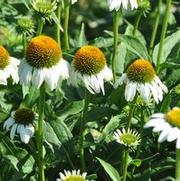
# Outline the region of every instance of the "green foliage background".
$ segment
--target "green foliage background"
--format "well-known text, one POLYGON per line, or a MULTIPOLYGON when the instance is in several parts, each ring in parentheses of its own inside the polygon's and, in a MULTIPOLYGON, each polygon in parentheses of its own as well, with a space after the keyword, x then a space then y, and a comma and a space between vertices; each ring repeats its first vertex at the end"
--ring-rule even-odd
MULTIPOLYGON (((85 149, 87 170, 90 179, 96 179, 100 181, 117 180, 119 176, 114 169, 120 170, 121 164, 122 147, 114 141, 113 133, 116 129, 124 126, 126 122, 129 109, 129 105, 124 98, 124 87, 122 86, 115 91, 112 85, 106 84, 106 95, 91 96, 90 107, 85 117, 86 123, 85 149), (107 172, 104 171, 103 166, 107 172)), ((84 88, 75 88, 64 83, 54 92, 47 91, 46 102, 45 118, 46 123, 45 142, 44 146, 46 151, 45 157, 46 173, 48 180, 54 180, 58 177, 58 173, 63 170, 80 169, 80 164, 78 150, 78 135, 80 127, 80 119, 84 104, 84 88)), ((14 110, 23 105, 37 110, 36 104, 38 97, 38 92, 34 89, 18 85, 12 86, 10 82, 8 87, 0 86, 0 180, 5 181, 9 180, 13 181, 22 180, 35 180, 37 172, 35 165, 36 148, 33 142, 29 145, 24 145, 17 140, 11 141, 8 134, 3 129, 3 122, 10 114, 11 110, 14 110)), ((71 49, 68 51, 64 51, 64 58, 70 62, 72 61, 75 51, 80 47, 86 44, 90 44, 95 45, 102 49, 106 56, 109 64, 111 66, 113 39, 112 35, 113 18, 112 13, 108 11, 106 0, 80 0, 80 2, 72 6, 70 18, 70 37, 71 49)), ((141 122, 140 110, 145 109, 144 119, 147 121, 152 112, 165 112, 170 108, 176 106, 180 106, 180 31, 179 27, 180 23, 180 5, 178 1, 173 1, 172 11, 169 22, 167 37, 164 43, 164 47, 160 77, 169 88, 169 92, 164 98, 163 102, 158 105, 142 105, 140 101, 137 103, 133 120, 134 122, 133 127, 139 130, 141 122)), ((157 1, 152 1, 152 7, 149 14, 141 19, 139 30, 135 37, 132 36, 133 26, 137 12, 123 11, 123 17, 120 22, 119 35, 118 57, 116 61, 116 71, 118 75, 124 72, 129 64, 137 58, 144 58, 150 60, 156 65, 159 39, 165 5, 162 6, 161 13, 161 19, 155 47, 152 58, 148 53, 149 44, 157 5, 157 1)), ((154 181, 171 180, 174 175, 175 155, 175 143, 164 143, 160 145, 157 142, 157 134, 152 134, 151 130, 145 130, 144 133, 143 141, 139 155, 132 153, 129 159, 130 168, 136 167, 134 174, 129 173, 129 177, 133 176, 134 180, 154 181)), ((0 0, 0 43, 8 49, 11 55, 19 58, 23 58, 23 51, 22 34, 18 34, 17 29, 17 22, 20 17, 27 16, 34 19, 35 27, 35 32, 37 23, 33 15, 32 11, 28 10, 23 0, 0 0)), ((43 33, 55 38, 55 25, 51 22, 47 22, 43 33)), ((61 33, 62 43, 63 49, 63 33, 61 33)), ((30 40, 34 33, 27 38, 30 40)))

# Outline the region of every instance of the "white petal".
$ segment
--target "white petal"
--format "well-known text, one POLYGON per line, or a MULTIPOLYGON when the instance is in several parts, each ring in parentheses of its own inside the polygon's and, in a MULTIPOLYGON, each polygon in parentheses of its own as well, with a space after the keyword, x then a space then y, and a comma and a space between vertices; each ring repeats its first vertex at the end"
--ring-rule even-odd
POLYGON ((159 103, 159 98, 158 93, 156 89, 152 83, 149 85, 149 86, 152 93, 154 99, 157 104, 159 103))
POLYGON ((14 124, 11 129, 10 133, 10 137, 13 141, 17 127, 17 124, 14 124))
POLYGON ((172 128, 170 126, 168 127, 162 131, 160 135, 159 134, 158 142, 160 143, 164 142, 167 138, 168 135, 172 128))
POLYGON ((179 136, 176 142, 176 148, 179 149, 180 149, 180 138, 179 136))
POLYGON ((42 69, 38 69, 34 68, 32 78, 32 82, 33 86, 37 87, 38 90, 44 81, 45 76, 45 72, 43 68, 42 69))
POLYGON ((8 132, 9 130, 9 129, 15 122, 13 118, 11 117, 10 117, 4 122, 3 127, 3 128, 7 130, 8 132))
POLYGON ((144 127, 144 128, 155 127, 158 125, 160 125, 166 122, 162 119, 152 119, 146 123, 144 127))
POLYGON ((167 88, 161 81, 157 75, 155 78, 155 80, 160 86, 165 93, 168 93, 168 89, 167 88))
POLYGON ((18 70, 20 82, 21 84, 30 85, 32 77, 32 69, 33 69, 27 62, 26 64, 26 60, 21 60, 19 67, 19 70, 18 70))
POLYGON ((120 85, 121 85, 126 81, 127 77, 127 75, 126 74, 122 74, 122 75, 119 79, 119 81, 118 79, 114 85, 114 88, 116 88, 120 85))
POLYGON ((125 90, 125 96, 126 100, 131 102, 131 100, 132 102, 134 98, 136 93, 137 83, 131 82, 127 84, 125 90))
POLYGON ((174 127, 175 128, 172 128, 167 137, 167 141, 170 142, 171 142, 177 139, 180 135, 180 130, 178 128, 174 127))

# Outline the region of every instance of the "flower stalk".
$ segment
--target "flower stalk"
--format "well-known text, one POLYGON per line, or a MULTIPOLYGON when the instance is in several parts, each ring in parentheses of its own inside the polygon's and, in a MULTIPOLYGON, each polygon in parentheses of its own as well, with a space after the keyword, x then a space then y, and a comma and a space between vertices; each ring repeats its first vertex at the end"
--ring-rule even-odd
POLYGON ((140 23, 141 18, 142 16, 142 12, 141 14, 140 12, 136 18, 134 27, 133 32, 134 37, 135 36, 140 23))
POLYGON ((26 50, 27 42, 26 37, 26 33, 23 33, 23 38, 22 36, 23 40, 23 44, 24 56, 26 54, 26 50))
MULTIPOLYGON (((38 161, 38 168, 39 170, 38 175, 39 181, 45 181, 44 165, 43 150, 43 145, 44 129, 44 122, 43 124, 44 118, 44 114, 45 98, 45 83, 43 83, 40 88, 39 103, 38 109, 39 113, 38 123, 37 138, 36 137, 37 142, 38 156, 39 160, 38 161)), ((42 32, 44 23, 43 22, 42 18, 40 18, 38 23, 37 35, 40 35, 42 32)))
POLYGON ((180 149, 177 149, 176 152, 176 181, 179 181, 180 179, 180 149))
POLYGON ((151 37, 149 50, 149 54, 152 55, 153 50, 156 36, 157 34, 158 27, 160 19, 160 11, 162 4, 162 0, 159 0, 158 2, 157 13, 156 11, 155 21, 153 27, 153 29, 151 37))
POLYGON ((117 53, 118 39, 118 32, 119 22, 120 12, 118 11, 114 11, 114 25, 113 23, 114 38, 113 53, 112 62, 112 66, 113 76, 114 82, 116 81, 116 77, 115 62, 117 57, 117 53))
POLYGON ((40 35, 42 33, 43 29, 43 27, 44 23, 42 18, 40 17, 38 20, 38 26, 37 31, 37 35, 40 35))
POLYGON ((86 169, 86 167, 84 155, 84 139, 85 127, 85 123, 84 121, 85 115, 88 109, 90 97, 89 91, 88 93, 87 89, 85 93, 84 106, 82 115, 81 124, 81 128, 79 142, 80 156, 81 168, 84 172, 86 169))
POLYGON ((163 50, 163 45, 167 30, 168 23, 170 11, 171 5, 172 0, 167 0, 167 4, 165 13, 163 21, 163 25, 161 35, 159 48, 157 62, 157 73, 159 73, 161 61, 163 50))
POLYGON ((124 163, 123 168, 123 177, 122 181, 126 181, 127 175, 128 163, 129 151, 127 147, 127 150, 124 151, 124 154, 123 165, 124 163))
POLYGON ((37 145, 38 149, 39 165, 38 163, 39 169, 39 181, 45 181, 44 167, 43 154, 43 145, 44 129, 44 114, 45 98, 45 83, 43 83, 40 88, 39 106, 39 112, 38 127, 37 138, 38 143, 37 145))
POLYGON ((70 47, 69 42, 69 32, 67 31, 69 31, 68 27, 69 23, 69 18, 70 6, 70 2, 69 4, 65 6, 64 13, 65 18, 64 16, 65 20, 64 18, 64 37, 65 49, 68 50, 69 50, 70 47))
MULTIPOLYGON (((61 36, 59 26, 56 24, 55 26, 56 38, 57 43, 60 45, 60 41, 61 37, 60 39, 61 36)), ((59 21, 60 23, 61 21, 61 7, 59 2, 58 7, 56 11, 56 14, 57 18, 59 21)))

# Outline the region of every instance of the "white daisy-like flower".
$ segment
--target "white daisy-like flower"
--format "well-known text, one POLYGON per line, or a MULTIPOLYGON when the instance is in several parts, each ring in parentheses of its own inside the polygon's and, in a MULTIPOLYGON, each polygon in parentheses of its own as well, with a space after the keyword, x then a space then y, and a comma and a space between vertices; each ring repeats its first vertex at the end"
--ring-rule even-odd
POLYGON ((30 139, 34 134, 34 129, 33 122, 37 119, 35 114, 31 109, 25 108, 21 108, 17 110, 12 112, 10 117, 4 122, 3 127, 7 131, 11 130, 10 131, 10 138, 13 140, 15 136, 16 133, 20 135, 20 140, 26 144, 28 143, 30 139))
POLYGON ((13 82, 14 83, 12 84, 20 82, 19 81, 18 70, 18 66, 20 62, 19 60, 13 57, 10 57, 8 52, 4 47, 0 46, 0 85, 7 85, 7 79, 11 77, 13 82))
POLYGON ((123 127, 122 131, 118 129, 114 134, 114 137, 116 141, 117 142, 130 148, 133 150, 139 145, 140 141, 141 141, 140 136, 136 131, 129 129, 126 131, 123 127))
POLYGON ((80 170, 73 170, 72 172, 68 171, 65 170, 64 173, 60 172, 59 174, 60 176, 61 177, 56 180, 59 181, 89 181, 87 180, 86 179, 87 174, 86 172, 82 174, 80 174, 80 170))
POLYGON ((113 78, 112 71, 108 67, 106 63, 106 59, 102 51, 98 48, 94 46, 91 46, 87 45, 89 46, 84 46, 79 49, 76 53, 74 59, 72 63, 72 67, 70 73, 70 83, 75 86, 78 87, 78 85, 83 84, 85 85, 89 92, 93 93, 91 94, 100 93, 101 90, 104 96, 105 92, 104 87, 104 82, 107 81, 111 81, 113 78))
POLYGON ((164 85, 156 74, 154 69, 152 65, 149 61, 139 59, 135 61, 128 67, 127 72, 122 75, 119 80, 115 83, 114 87, 116 88, 124 83, 126 84, 125 93, 125 97, 127 101, 131 102, 135 99, 136 92, 139 92, 140 96, 146 103, 150 102, 152 96, 156 103, 159 103, 163 98, 163 92, 167 94, 168 90, 167 87, 164 85))
POLYGON ((31 84, 38 89, 39 89, 43 82, 45 82, 50 89, 53 90, 57 87, 59 81, 62 80, 69 78, 69 63, 62 58, 62 53, 61 49, 55 40, 47 36, 42 36, 42 35, 36 37, 32 39, 27 48, 26 57, 26 58, 21 61, 19 68, 19 73, 20 83, 25 85, 30 86, 31 84))
POLYGON ((153 132, 161 132, 158 139, 158 142, 162 143, 163 142, 166 140, 169 142, 175 141, 176 139, 176 148, 179 149, 180 149, 180 108, 175 107, 166 114, 160 113, 156 113, 151 116, 149 121, 146 123, 144 127, 146 128, 153 127, 153 132))
POLYGON ((129 4, 130 5, 132 10, 135 9, 139 8, 138 7, 138 4, 137 0, 107 0, 109 7, 110 11, 116 10, 117 12, 121 7, 123 7, 121 8, 128 9, 129 4))

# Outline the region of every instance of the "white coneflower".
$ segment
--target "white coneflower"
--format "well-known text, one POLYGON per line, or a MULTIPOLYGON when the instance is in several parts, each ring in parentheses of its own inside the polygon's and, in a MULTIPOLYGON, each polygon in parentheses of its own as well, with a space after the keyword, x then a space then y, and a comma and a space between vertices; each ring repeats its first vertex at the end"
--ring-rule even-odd
POLYGON ((0 46, 0 85, 7 85, 7 79, 11 77, 13 81, 13 83, 18 83, 19 81, 18 70, 18 66, 20 62, 19 60, 13 57, 10 57, 8 52, 4 47, 0 46))
POLYGON ((125 72, 115 84, 115 88, 116 88, 124 83, 126 84, 125 92, 125 96, 126 100, 132 102, 136 94, 136 90, 140 95, 143 100, 148 103, 150 100, 152 96, 156 102, 157 103, 159 103, 163 98, 163 92, 167 93, 168 91, 167 87, 164 85, 156 74, 154 69, 151 63, 148 61, 140 59, 139 59, 135 61, 128 67, 126 74, 125 72))
POLYGON ((139 132, 134 131, 130 129, 127 130, 127 131, 123 128, 121 132, 121 130, 117 130, 114 134, 114 137, 116 141, 117 142, 128 147, 133 150, 134 149, 138 146, 139 142, 141 141, 140 136, 138 133, 139 132))
POLYGON ((149 121, 146 123, 144 127, 146 128, 153 127, 153 131, 156 132, 161 132, 158 139, 158 143, 159 141, 160 143, 166 140, 169 142, 176 140, 176 148, 179 149, 180 149, 180 108, 175 107, 166 114, 160 113, 156 113, 151 116, 149 121))
POLYGON ((33 121, 37 120, 36 119, 36 116, 34 112, 30 109, 26 108, 21 108, 17 110, 12 112, 10 117, 4 122, 3 128, 7 130, 8 132, 10 129, 10 138, 13 140, 15 136, 16 132, 20 135, 20 140, 26 144, 28 143, 30 139, 34 134, 34 130, 33 121))
POLYGON ((62 58, 62 53, 61 49, 55 40, 47 36, 42 36, 42 35, 36 37, 32 39, 27 48, 26 57, 26 58, 21 61, 19 68, 19 73, 20 81, 22 84, 29 85, 31 84, 37 88, 40 88, 41 84, 44 82, 46 83, 48 87, 52 90, 56 88, 58 84, 59 80, 63 80, 68 78, 69 76, 69 63, 62 58))
POLYGON ((78 50, 75 55, 74 59, 72 63, 72 68, 70 78, 70 83, 73 85, 77 86, 82 83, 84 84, 89 91, 93 94, 98 93, 102 90, 103 94, 105 94, 104 87, 104 82, 107 81, 111 81, 113 77, 112 72, 108 67, 106 63, 106 59, 102 51, 98 48, 94 46, 84 46, 78 50))
POLYGON ((80 170, 73 170, 72 172, 68 171, 65 170, 63 174, 62 172, 59 173, 60 177, 60 178, 56 180, 58 181, 89 181, 85 179, 87 178, 86 177, 87 173, 80 174, 80 170))
POLYGON ((110 11, 116 10, 117 12, 122 6, 122 8, 127 9, 128 9, 128 5, 130 5, 132 10, 135 9, 139 8, 138 7, 138 3, 137 0, 107 0, 108 2, 109 7, 110 11))

